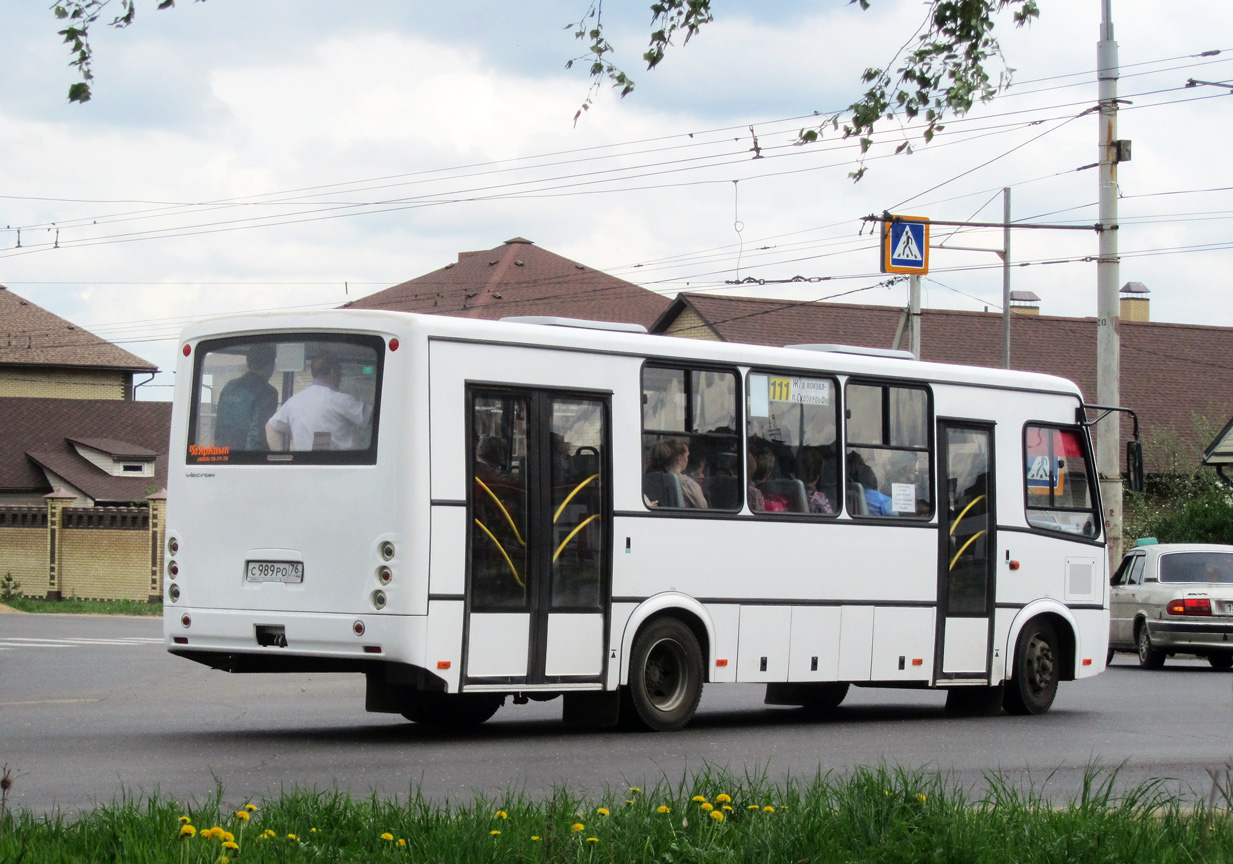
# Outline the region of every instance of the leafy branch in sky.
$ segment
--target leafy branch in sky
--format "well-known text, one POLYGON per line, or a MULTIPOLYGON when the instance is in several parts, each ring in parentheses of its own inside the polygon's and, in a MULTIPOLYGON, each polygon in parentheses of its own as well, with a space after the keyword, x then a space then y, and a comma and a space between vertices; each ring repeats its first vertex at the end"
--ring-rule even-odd
MULTIPOLYGON (((1009 84, 1010 74, 994 32, 994 16, 1010 7, 1016 26, 1024 26, 1040 15, 1036 0, 928 0, 925 20, 885 67, 868 67, 860 77, 867 90, 845 110, 831 116, 817 127, 799 130, 798 144, 816 142, 828 127, 845 138, 858 137, 862 155, 870 149, 875 123, 899 115, 911 121, 923 115, 926 123, 922 136, 927 144, 941 128, 945 116, 965 114, 977 101, 988 101, 1009 84), (986 69, 992 60, 1001 61, 1002 69, 995 84, 986 69)), ((682 46, 714 19, 712 6, 721 0, 660 0, 649 5, 652 15, 650 41, 643 58, 652 70, 663 60, 676 35, 684 34, 682 46)), ((606 38, 602 18, 603 0, 592 0, 581 21, 573 26, 576 38, 588 44, 588 52, 577 60, 589 61, 592 88, 574 120, 591 105, 592 97, 601 82, 609 79, 622 97, 632 92, 636 83, 612 61, 613 47, 606 38)), ((849 0, 849 4, 867 10, 873 0, 849 0)), ((911 140, 900 143, 897 152, 911 151, 911 140)), ((863 165, 851 176, 858 181, 866 170, 863 165)))

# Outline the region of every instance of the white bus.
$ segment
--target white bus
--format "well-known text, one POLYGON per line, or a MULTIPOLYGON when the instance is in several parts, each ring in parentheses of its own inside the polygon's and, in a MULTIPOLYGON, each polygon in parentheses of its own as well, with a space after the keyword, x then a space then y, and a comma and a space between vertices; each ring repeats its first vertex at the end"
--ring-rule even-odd
POLYGON ((704 684, 762 682, 768 703, 829 711, 851 686, 946 688, 952 709, 1034 714, 1049 710, 1059 682, 1093 676, 1105 668, 1109 623, 1107 564, 1099 499, 1081 395, 1070 381, 1038 374, 918 362, 871 349, 857 354, 830 346, 763 347, 651 336, 621 325, 551 319, 492 322, 377 310, 225 317, 189 326, 182 335, 171 436, 165 575, 165 641, 170 652, 230 672, 361 672, 367 679, 366 708, 426 723, 483 723, 504 703, 562 697, 565 721, 677 730, 693 716, 704 684))

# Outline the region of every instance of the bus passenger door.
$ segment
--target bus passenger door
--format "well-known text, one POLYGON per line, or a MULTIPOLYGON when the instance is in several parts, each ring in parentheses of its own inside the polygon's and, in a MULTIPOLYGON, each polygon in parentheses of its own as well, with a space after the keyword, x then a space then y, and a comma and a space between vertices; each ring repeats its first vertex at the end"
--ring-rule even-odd
POLYGON ((545 390, 475 390, 469 392, 469 544, 464 689, 511 685, 598 684, 604 671, 609 587, 610 507, 608 500, 608 398, 545 390))
POLYGON ((989 680, 992 616, 995 599, 996 516, 994 506, 993 427, 939 420, 940 461, 943 469, 939 473, 939 617, 937 681, 989 680))

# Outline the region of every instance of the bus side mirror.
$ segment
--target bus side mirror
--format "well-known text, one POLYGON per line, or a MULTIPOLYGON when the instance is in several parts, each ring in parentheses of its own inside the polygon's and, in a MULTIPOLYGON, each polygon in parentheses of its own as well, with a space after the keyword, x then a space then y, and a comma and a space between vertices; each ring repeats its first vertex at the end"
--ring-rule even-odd
POLYGON ((1144 476, 1142 446, 1138 440, 1127 441, 1126 458, 1126 466, 1129 489, 1134 492, 1142 492, 1144 483, 1144 476))

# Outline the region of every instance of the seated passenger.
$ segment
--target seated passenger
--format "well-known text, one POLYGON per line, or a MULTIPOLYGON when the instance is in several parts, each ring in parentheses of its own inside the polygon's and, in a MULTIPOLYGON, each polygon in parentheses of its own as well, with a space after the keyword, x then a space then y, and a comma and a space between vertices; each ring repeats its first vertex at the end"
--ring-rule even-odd
POLYGON ((817 447, 806 447, 801 450, 799 462, 809 508, 809 512, 830 515, 834 515, 834 510, 827 496, 820 487, 821 478, 825 461, 821 448, 817 447))
POLYGON ((848 476, 850 481, 861 484, 868 509, 868 515, 885 516, 894 516, 898 514, 891 508, 892 498, 879 491, 877 477, 873 470, 856 451, 848 451, 848 476))
POLYGON ((686 439, 678 437, 662 439, 653 446, 651 453, 651 470, 674 474, 681 490, 684 507, 700 509, 709 507, 700 486, 695 479, 684 472, 689 463, 689 447, 686 439))
POLYGON ((757 487, 754 481, 754 477, 757 472, 757 461, 751 452, 747 456, 747 468, 748 474, 747 489, 747 493, 750 509, 757 512, 765 511, 766 507, 764 498, 762 493, 757 487))

